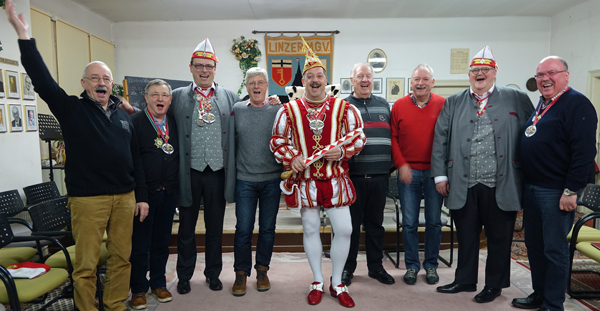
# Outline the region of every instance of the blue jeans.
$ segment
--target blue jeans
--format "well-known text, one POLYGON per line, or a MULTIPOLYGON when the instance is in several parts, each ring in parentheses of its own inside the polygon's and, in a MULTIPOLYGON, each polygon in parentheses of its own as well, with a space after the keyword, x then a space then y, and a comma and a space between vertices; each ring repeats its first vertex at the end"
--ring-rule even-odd
POLYGON ((418 232, 420 208, 422 195, 424 194, 425 204, 424 213, 426 222, 425 237, 425 256, 423 264, 424 269, 434 268, 438 268, 438 258, 441 239, 441 217, 442 195, 436 191, 434 179, 430 178, 430 170, 413 170, 412 171, 413 176, 411 183, 407 185, 403 183, 398 179, 397 182, 402 214, 402 233, 403 245, 405 253, 405 265, 407 269, 420 270, 419 249, 419 239, 418 232))
POLYGON ((252 241, 257 205, 258 202, 259 210, 259 231, 256 249, 256 265, 264 266, 268 268, 270 264, 272 254, 275 235, 276 219, 279 207, 281 192, 279 186, 280 178, 262 182, 251 182, 240 180, 236 180, 236 207, 235 211, 237 220, 234 241, 234 271, 244 271, 247 276, 250 276, 252 265, 252 241))
POLYGON ((166 286, 165 269, 169 254, 169 242, 171 238, 173 219, 177 202, 178 194, 178 190, 174 190, 169 194, 165 191, 152 191, 148 193, 149 213, 142 223, 139 216, 135 216, 133 225, 132 246, 132 250, 130 259, 131 265, 131 272, 130 285, 132 293, 147 293, 149 286, 152 290, 166 286), (150 271, 150 281, 146 278, 147 271, 150 271))
POLYGON ((568 212, 560 210, 559 203, 563 191, 559 189, 548 189, 526 184, 523 199, 523 218, 525 229, 525 241, 531 268, 533 290, 544 298, 543 307, 553 310, 564 310, 563 306, 568 279, 568 272, 570 264, 569 245, 566 237, 571 229, 574 219, 574 211, 568 212))

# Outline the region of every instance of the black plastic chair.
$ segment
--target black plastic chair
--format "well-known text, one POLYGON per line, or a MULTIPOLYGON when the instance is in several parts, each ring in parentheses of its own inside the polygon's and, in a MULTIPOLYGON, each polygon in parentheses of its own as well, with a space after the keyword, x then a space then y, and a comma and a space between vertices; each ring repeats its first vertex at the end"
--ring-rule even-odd
POLYGON ((13 190, 5 191, 0 193, 0 212, 5 213, 8 217, 12 217, 24 211, 25 207, 17 189, 13 190))
MULTIPOLYGON (((13 234, 17 236, 30 236, 33 229, 31 224, 27 221, 21 218, 15 217, 22 212, 26 211, 25 206, 17 189, 1 192, 0 193, 0 213, 6 213, 9 223, 22 225, 25 229, 18 228, 17 232, 13 231, 13 234)), ((45 241, 37 241, 17 242, 13 243, 8 247, 33 247, 37 248, 38 257, 42 258, 42 247, 49 244, 51 242, 43 240, 45 241)))
POLYGON ((48 201, 57 198, 61 196, 55 182, 51 181, 24 187, 23 189, 28 205, 36 204, 48 201))
MULTIPOLYGON (((400 233, 402 226, 402 222, 400 221, 401 209, 399 202, 399 195, 397 185, 397 177, 390 177, 389 182, 389 187, 387 197, 393 200, 395 205, 395 218, 394 220, 396 224, 396 249, 392 250, 384 250, 384 254, 390 259, 396 268, 398 268, 400 263, 400 253, 405 251, 400 247, 401 239, 400 233), (392 258, 390 251, 396 253, 396 259, 392 258)), ((450 227, 450 256, 449 260, 439 255, 438 259, 450 268, 453 262, 454 242, 454 228, 451 213, 448 220, 442 217, 442 226, 450 227)), ((419 226, 424 226, 425 224, 419 223, 419 226)), ((420 248, 419 251, 423 251, 425 250, 420 248)))
POLYGON ((591 245, 591 241, 578 241, 578 236, 585 223, 600 217, 600 185, 592 184, 588 184, 585 188, 579 191, 578 195, 577 204, 582 205, 594 211, 587 214, 580 218, 574 225, 572 230, 569 248, 570 254, 570 258, 569 277, 567 285, 567 292, 571 298, 578 299, 595 299, 600 298, 600 290, 593 289, 591 290, 574 290, 571 285, 572 281, 572 275, 575 273, 593 273, 600 276, 600 272, 595 270, 573 270, 573 261, 576 248, 582 254, 599 262, 600 256, 600 250, 591 245))
POLYGON ((33 279, 13 279, 5 267, 0 266, 0 279, 4 285, 7 297, 2 297, 0 302, 5 303, 9 303, 12 311, 21 311, 20 302, 27 302, 34 301, 61 285, 70 278, 70 285, 64 288, 62 293, 44 304, 39 310, 44 310, 58 300, 66 297, 63 295, 65 292, 72 291, 72 275, 73 267, 66 248, 60 244, 57 240, 51 237, 41 236, 14 236, 6 213, 0 213, 0 249, 11 243, 27 241, 38 241, 45 240, 57 245, 64 254, 67 259, 67 269, 51 269, 44 274, 33 279), (43 283, 46 286, 36 286, 43 283))

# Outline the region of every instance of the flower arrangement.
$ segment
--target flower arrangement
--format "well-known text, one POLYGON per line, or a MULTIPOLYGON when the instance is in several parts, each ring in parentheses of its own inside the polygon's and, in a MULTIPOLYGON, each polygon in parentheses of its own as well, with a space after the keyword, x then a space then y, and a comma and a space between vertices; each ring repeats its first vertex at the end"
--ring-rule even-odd
POLYGON ((234 43, 230 50, 235 57, 239 62, 239 66, 243 73, 243 77, 242 82, 238 91, 238 95, 241 95, 247 70, 257 65, 261 55, 261 52, 258 47, 258 41, 254 39, 246 39, 243 35, 238 38, 233 40, 234 43))

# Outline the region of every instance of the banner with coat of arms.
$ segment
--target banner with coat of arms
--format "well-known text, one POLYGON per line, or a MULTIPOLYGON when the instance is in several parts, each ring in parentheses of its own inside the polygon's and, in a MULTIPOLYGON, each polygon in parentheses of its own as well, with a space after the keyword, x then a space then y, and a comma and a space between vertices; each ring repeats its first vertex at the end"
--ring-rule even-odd
MULTIPOLYGON (((300 36, 294 37, 288 37, 284 36, 274 37, 265 36, 265 44, 267 71, 270 77, 268 94, 273 95, 286 95, 285 86, 301 86, 302 72, 305 61, 305 54, 302 49, 303 44, 300 36)), ((331 83, 331 75, 333 51, 333 35, 328 36, 322 36, 304 37, 304 39, 321 61, 326 68, 329 83, 331 83)))

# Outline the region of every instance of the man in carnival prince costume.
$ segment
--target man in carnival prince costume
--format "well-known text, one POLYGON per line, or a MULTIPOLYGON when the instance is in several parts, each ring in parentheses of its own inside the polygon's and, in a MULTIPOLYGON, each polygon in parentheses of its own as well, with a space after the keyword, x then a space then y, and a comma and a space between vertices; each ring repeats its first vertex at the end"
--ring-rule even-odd
POLYGON ((290 207, 300 208, 304 233, 303 244, 314 278, 308 297, 308 304, 315 305, 321 301, 324 281, 321 268, 322 246, 319 233, 320 221, 320 207, 326 208, 335 234, 331 245, 332 275, 329 289, 332 296, 337 297, 341 305, 352 308, 355 304, 348 292, 347 287, 341 281, 341 276, 349 251, 352 225, 349 207, 356 199, 356 193, 348 175, 348 159, 361 151, 366 141, 366 137, 362 132, 362 120, 359 111, 346 101, 330 97, 325 91, 328 80, 326 74, 325 67, 302 38, 306 55, 302 81, 305 91, 303 97, 287 103, 279 111, 276 117, 271 142, 271 148, 277 161, 283 163, 284 169, 289 171, 283 173, 281 187, 286 195, 286 204, 290 207))

